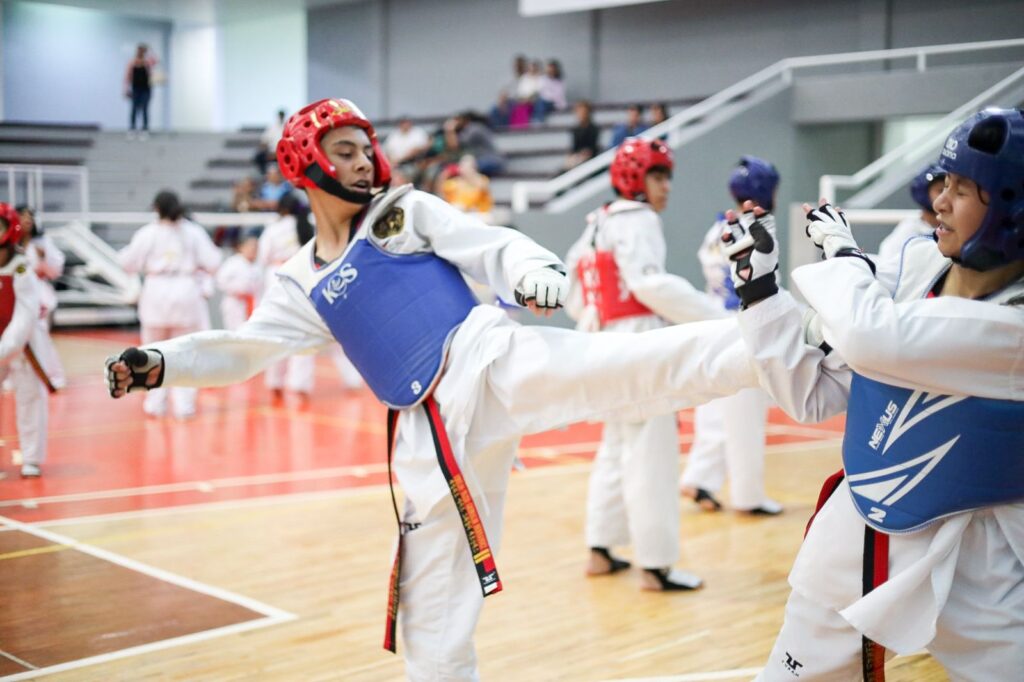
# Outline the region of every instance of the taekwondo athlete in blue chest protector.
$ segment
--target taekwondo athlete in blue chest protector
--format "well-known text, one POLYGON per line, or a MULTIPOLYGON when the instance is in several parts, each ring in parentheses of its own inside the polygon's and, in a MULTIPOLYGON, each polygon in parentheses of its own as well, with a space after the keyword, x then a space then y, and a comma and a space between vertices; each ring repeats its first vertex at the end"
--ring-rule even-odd
POLYGON ((842 470, 827 483, 789 578, 793 588, 779 637, 759 680, 883 679, 885 658, 927 648, 955 680, 1015 679, 1024 668, 1024 300, 1024 115, 1020 110, 988 109, 969 118, 948 137, 938 162, 945 175, 944 188, 933 203, 939 221, 934 235, 908 240, 898 261, 874 263, 856 246, 844 213, 826 203, 808 211, 807 234, 823 252, 823 262, 795 269, 793 279, 814 312, 806 316, 786 292, 778 292, 773 276, 778 252, 769 218, 748 213, 731 225, 734 278, 745 307, 738 319, 761 381, 787 413, 809 422, 847 411, 842 470))
POLYGON ((518 325, 496 306, 476 304, 462 276, 490 285, 499 297, 547 315, 562 305, 568 286, 561 261, 518 231, 487 225, 410 186, 390 188, 390 172, 373 127, 351 101, 330 98, 306 106, 288 121, 276 155, 287 180, 306 191, 317 223, 317 236, 280 268, 277 280, 246 323, 236 330, 202 332, 128 351, 106 362, 111 396, 162 385, 214 386, 243 381, 282 357, 339 342, 378 398, 388 406, 394 473, 407 498, 400 517, 401 538, 393 567, 385 645, 395 650, 396 622, 400 623, 408 677, 417 680, 477 679, 473 634, 484 597, 502 589, 494 558, 501 537, 503 508, 510 470, 521 435, 576 422, 611 417, 640 420, 735 392, 757 381, 733 320, 718 320, 630 335, 591 335, 548 327, 518 325))

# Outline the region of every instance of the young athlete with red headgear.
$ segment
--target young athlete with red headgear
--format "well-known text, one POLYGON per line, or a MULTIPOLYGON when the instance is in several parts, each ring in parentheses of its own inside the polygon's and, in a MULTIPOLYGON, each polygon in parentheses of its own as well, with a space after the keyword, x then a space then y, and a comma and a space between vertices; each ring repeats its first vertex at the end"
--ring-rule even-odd
POLYGON ((20 246, 22 232, 18 213, 8 204, 0 203, 0 337, 0 381, 8 376, 12 379, 15 394, 17 427, 22 455, 21 477, 37 477, 41 475, 41 466, 46 458, 46 437, 48 417, 48 393, 56 390, 42 367, 33 348, 38 346, 43 331, 38 324, 42 310, 40 284, 20 246))
MULTIPOLYGON (((570 314, 578 320, 577 330, 587 331, 639 332, 684 322, 725 317, 725 310, 681 277, 665 272, 666 246, 659 215, 665 208, 670 195, 673 157, 663 141, 628 137, 619 147, 610 168, 611 184, 619 198, 590 214, 583 234, 570 250, 566 262, 575 276, 570 314)), ((679 495, 675 484, 679 476, 679 441, 675 414, 663 414, 641 421, 606 421, 589 482, 587 508, 586 537, 590 552, 588 575, 612 574, 631 565, 609 553, 612 547, 633 543, 635 559, 643 569, 641 583, 645 589, 671 591, 697 589, 701 584, 700 577, 670 568, 679 558, 679 495)))
MULTIPOLYGON (((703 510, 716 511, 722 508, 716 497, 728 474, 731 508, 752 514, 771 515, 782 513, 781 504, 767 497, 764 480, 765 427, 770 400, 762 389, 754 388, 697 407, 694 411, 694 439, 680 484, 683 495, 697 502, 703 510)), ((748 201, 772 212, 780 176, 773 164, 761 158, 745 155, 731 171, 728 186, 738 208, 748 201)), ((718 301, 723 309, 733 312, 739 309, 739 301, 730 278, 730 262, 723 250, 722 235, 726 228, 726 221, 722 219, 715 222, 708 231, 697 254, 705 277, 707 293, 718 301)))
POLYGON ((933 235, 908 240, 898 260, 873 262, 858 248, 843 212, 827 204, 807 211, 807 234, 822 251, 824 262, 797 268, 791 276, 816 315, 809 318, 774 280, 779 256, 770 215, 733 217, 729 238, 737 290, 745 306, 738 319, 764 385, 791 415, 810 421, 847 411, 842 470, 827 482, 789 578, 792 588, 781 631, 760 680, 883 680, 885 658, 926 648, 956 680, 1018 680, 1024 663, 1024 363, 1024 111, 989 108, 968 118, 947 137, 938 162, 945 176, 944 189, 933 202, 939 223, 933 235))
POLYGON ((577 421, 618 415, 637 420, 725 394, 756 381, 730 319, 633 335, 591 335, 548 327, 519 325, 496 306, 477 304, 463 278, 463 273, 490 286, 501 297, 547 315, 562 305, 569 285, 558 258, 516 230, 489 226, 410 186, 390 188, 390 171, 371 123, 350 100, 329 99, 310 104, 289 119, 276 153, 288 181, 305 189, 316 218, 317 235, 279 269, 279 276, 248 321, 237 330, 202 332, 126 351, 106 363, 111 396, 165 384, 216 386, 244 380, 285 355, 340 343, 371 389, 389 408, 389 460, 406 495, 395 564, 393 568, 385 646, 395 650, 396 618, 400 612, 408 677, 417 680, 477 679, 472 638, 484 597, 502 590, 493 555, 500 541, 508 477, 521 435, 577 421))

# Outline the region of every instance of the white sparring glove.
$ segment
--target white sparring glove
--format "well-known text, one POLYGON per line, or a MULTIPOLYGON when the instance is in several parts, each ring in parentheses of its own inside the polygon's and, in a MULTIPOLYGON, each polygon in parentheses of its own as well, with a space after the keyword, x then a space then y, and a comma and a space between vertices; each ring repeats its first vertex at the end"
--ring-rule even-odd
POLYGON ((757 218, 753 211, 748 211, 729 222, 722 236, 724 251, 732 263, 732 280, 743 309, 778 292, 778 286, 775 273, 778 269, 779 253, 774 217, 768 212, 757 218))
POLYGON ((551 267, 546 267, 532 270, 526 273, 515 290, 515 299, 518 304, 525 307, 532 300, 537 308, 554 310, 560 308, 565 304, 569 289, 569 280, 565 274, 551 267))
POLYGON ((826 203, 818 208, 809 210, 806 215, 808 223, 805 229, 807 235, 823 253, 822 259, 830 259, 836 257, 851 256, 863 259, 875 273, 875 265, 859 247, 854 239, 850 226, 844 213, 831 205, 826 203))
POLYGON ((105 366, 105 375, 111 397, 116 398, 133 390, 148 390, 159 387, 162 383, 165 369, 163 355, 158 351, 132 347, 127 349, 118 356, 111 356, 106 359, 105 366), (150 372, 159 367, 159 371, 153 384, 148 382, 150 372), (118 371, 114 368, 119 362, 127 366, 127 371, 123 370, 118 371))

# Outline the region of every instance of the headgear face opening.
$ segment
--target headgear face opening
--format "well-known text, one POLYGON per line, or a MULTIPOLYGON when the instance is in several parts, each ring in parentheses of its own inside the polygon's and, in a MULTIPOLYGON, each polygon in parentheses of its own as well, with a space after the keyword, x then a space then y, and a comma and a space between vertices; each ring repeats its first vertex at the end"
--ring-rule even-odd
POLYGON ((674 166, 672 151, 660 140, 649 140, 632 137, 624 140, 619 147, 610 167, 611 183, 620 196, 630 200, 645 201, 647 173, 654 168, 664 168, 671 172, 674 166))
POLYGON ((729 180, 729 191, 737 202, 752 200, 759 206, 767 211, 773 211, 774 194, 780 180, 779 174, 773 164, 759 157, 744 155, 740 160, 736 168, 731 172, 729 180))
POLYGON ((351 101, 343 99, 325 99, 310 104, 293 115, 286 124, 276 151, 278 164, 284 177, 296 187, 321 189, 344 200, 356 203, 368 203, 376 193, 387 188, 391 180, 390 166, 382 151, 372 124, 351 101), (331 130, 346 126, 355 126, 365 131, 370 141, 373 151, 374 179, 372 192, 358 192, 346 188, 337 181, 337 169, 330 161, 321 147, 322 138, 331 130))
POLYGON ((964 267, 984 271, 1024 259, 1024 113, 1017 109, 989 108, 971 116, 949 135, 941 152, 938 165, 945 171, 968 178, 988 193, 989 199, 987 211, 977 231, 964 243, 958 260, 964 267))

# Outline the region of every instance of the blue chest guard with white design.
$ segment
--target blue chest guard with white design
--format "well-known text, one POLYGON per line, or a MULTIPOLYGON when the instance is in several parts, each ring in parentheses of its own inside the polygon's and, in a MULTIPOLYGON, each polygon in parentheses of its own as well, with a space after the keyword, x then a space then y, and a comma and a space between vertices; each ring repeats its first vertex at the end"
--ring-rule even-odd
POLYGON ((410 254, 388 254, 365 239, 358 239, 337 265, 315 285, 309 295, 316 309, 353 364, 381 402, 394 409, 405 409, 416 405, 427 397, 440 377, 449 343, 455 331, 478 302, 456 267, 432 253, 410 254))
POLYGON ((848 482, 856 508, 867 524, 882 532, 896 533, 916 531, 939 519, 960 512, 1024 500, 1024 402, 965 396, 946 396, 892 386, 853 373, 843 448, 843 460, 848 482))

